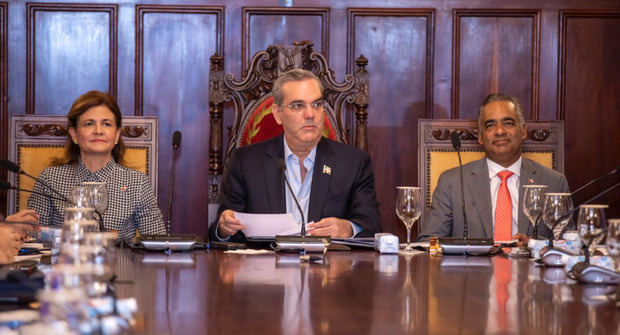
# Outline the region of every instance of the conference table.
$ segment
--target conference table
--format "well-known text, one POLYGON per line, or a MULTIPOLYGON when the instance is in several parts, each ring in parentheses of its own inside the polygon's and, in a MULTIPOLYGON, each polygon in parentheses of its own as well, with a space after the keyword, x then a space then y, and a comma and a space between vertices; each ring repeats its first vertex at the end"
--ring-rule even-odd
POLYGON ((202 250, 185 253, 136 252, 129 249, 118 249, 116 290, 119 298, 135 297, 138 307, 132 332, 138 334, 546 334, 618 334, 620 330, 620 308, 606 296, 615 287, 574 283, 567 279, 562 268, 544 268, 529 259, 512 259, 501 257, 432 256, 428 254, 409 256, 380 254, 372 250, 328 251, 325 263, 300 263, 297 255, 259 254, 255 255, 229 253, 219 250, 202 250))

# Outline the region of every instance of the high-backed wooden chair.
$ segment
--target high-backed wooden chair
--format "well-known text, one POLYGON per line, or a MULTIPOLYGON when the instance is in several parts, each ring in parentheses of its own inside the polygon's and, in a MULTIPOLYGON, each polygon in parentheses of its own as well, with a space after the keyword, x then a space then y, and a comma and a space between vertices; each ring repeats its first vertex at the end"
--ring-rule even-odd
POLYGON ((219 187, 226 160, 222 158, 222 118, 225 103, 231 102, 234 115, 234 124, 229 128, 226 158, 234 148, 272 138, 282 133, 282 129, 275 121, 271 113, 273 101, 271 90, 275 79, 281 74, 289 70, 299 68, 309 70, 317 76, 324 86, 324 98, 327 103, 325 110, 326 115, 324 136, 346 143, 353 143, 362 150, 367 150, 366 126, 369 88, 368 74, 365 68, 368 62, 362 54, 354 61, 357 66, 355 74, 345 74, 343 83, 336 81, 324 55, 312 49, 312 42, 306 41, 289 46, 275 45, 255 54, 241 79, 237 81, 231 73, 224 75, 223 67, 224 59, 217 55, 211 57, 209 93, 210 132, 209 155, 209 204, 219 204, 219 187))
MULTIPOLYGON (((52 159, 62 155, 68 134, 66 116, 13 115, 9 117, 10 130, 9 139, 9 159, 17 163, 26 172, 34 176, 38 176, 42 170, 50 165, 52 159)), ((149 176, 155 192, 157 192, 158 160, 158 144, 157 140, 158 122, 157 117, 138 117, 124 116, 122 124, 122 138, 127 148, 125 159, 129 167, 142 172, 149 176)), ((12 213, 18 210, 27 208, 27 202, 30 194, 25 192, 9 192, 8 199, 8 212, 12 213)), ((17 187, 31 190, 34 186, 34 181, 27 177, 22 175, 9 174, 9 181, 17 187)))
MULTIPOLYGON (((460 120, 420 119, 418 123, 418 180, 423 190, 426 205, 430 206, 433 193, 442 172, 451 168, 458 166, 458 157, 451 143, 450 134, 455 131, 460 132, 462 145, 461 149, 462 163, 464 164, 484 157, 483 147, 478 143, 478 120, 460 120)), ((564 126, 563 121, 526 121, 528 137, 524 141, 522 146, 523 156, 533 160, 547 167, 563 172, 564 166, 564 126)))

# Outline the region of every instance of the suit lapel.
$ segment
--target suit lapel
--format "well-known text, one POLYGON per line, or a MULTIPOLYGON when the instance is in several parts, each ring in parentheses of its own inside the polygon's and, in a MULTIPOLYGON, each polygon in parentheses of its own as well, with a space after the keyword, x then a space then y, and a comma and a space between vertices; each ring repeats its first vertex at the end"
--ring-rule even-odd
POLYGON ((265 151, 266 158, 263 163, 264 175, 267 182, 266 188, 268 199, 272 213, 286 213, 285 188, 283 174, 278 164, 278 160, 284 158, 283 135, 280 135, 278 140, 270 142, 265 151))
POLYGON ((523 204, 525 192, 522 186, 530 184, 538 184, 536 173, 536 169, 534 165, 526 158, 522 158, 522 162, 520 174, 519 188, 518 217, 518 232, 528 235, 532 235, 530 223, 523 210, 523 204))
POLYGON ((321 220, 322 216, 322 212, 328 192, 331 179, 332 173, 323 173, 325 167, 333 168, 333 150, 326 139, 322 138, 318 144, 315 159, 308 213, 308 222, 321 220))
POLYGON ((470 188, 470 192, 466 192, 466 194, 474 195, 472 201, 475 207, 475 211, 479 216, 479 220, 482 224, 482 230, 486 238, 493 236, 492 209, 491 205, 490 184, 488 173, 488 169, 485 157, 474 166, 470 172, 472 177, 465 180, 469 180, 468 187, 470 188))

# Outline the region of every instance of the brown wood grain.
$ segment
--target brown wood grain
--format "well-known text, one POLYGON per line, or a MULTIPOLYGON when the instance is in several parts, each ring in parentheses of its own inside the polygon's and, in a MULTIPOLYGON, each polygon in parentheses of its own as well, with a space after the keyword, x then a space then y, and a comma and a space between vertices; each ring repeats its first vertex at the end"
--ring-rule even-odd
POLYGON ((61 115, 67 113, 74 99, 89 90, 101 90, 116 96, 117 72, 117 5, 27 3, 28 20, 26 28, 27 42, 27 114, 50 114, 61 115))
POLYGON ((139 5, 137 9, 137 67, 136 88, 140 94, 137 98, 136 115, 159 116, 159 171, 160 177, 158 202, 163 214, 167 219, 172 156, 172 136, 175 130, 180 130, 184 136, 176 156, 176 173, 174 194, 172 232, 190 231, 205 236, 207 230, 208 176, 207 172, 209 129, 208 100, 209 56, 222 50, 223 7, 183 6, 147 6, 139 5))
MULTIPOLYGON (((404 239, 404 230, 394 219, 395 186, 403 184, 417 185, 417 119, 422 118, 474 118, 477 106, 493 84, 523 100, 527 119, 566 120, 565 170, 572 189, 618 165, 620 158, 617 147, 620 143, 618 87, 620 71, 618 36, 620 4, 617 0, 566 1, 562 0, 505 2, 474 0, 466 3, 452 0, 370 0, 362 4, 355 0, 295 0, 292 7, 284 7, 281 0, 270 0, 156 1, 157 5, 144 5, 141 1, 72 2, 15 0, 0 3, 0 48, 1 56, 0 157, 6 158, 8 151, 8 114, 64 114, 77 95, 94 88, 114 91, 124 115, 158 115, 160 119, 160 145, 159 204, 166 210, 171 152, 170 137, 175 129, 183 130, 183 147, 179 153, 174 220, 180 222, 176 232, 206 232, 209 121, 208 116, 208 89, 209 57, 215 52, 224 57, 224 71, 241 78, 244 65, 254 52, 270 44, 310 39, 327 57, 338 81, 352 69, 355 57, 362 53, 368 60, 370 96, 368 115, 369 152, 372 157, 384 227, 404 239), (62 18, 58 26, 77 30, 46 35, 53 18, 62 18), (58 48, 61 38, 66 38, 69 48, 58 48), (94 55, 79 47, 83 44, 99 53, 94 55), (78 20, 86 20, 83 26, 71 25, 78 20), (154 18, 145 24, 143 16, 154 18)), ((620 189, 600 200, 611 204, 608 217, 620 217, 620 189)), ((228 141, 227 128, 235 122, 229 110, 223 109, 223 143, 228 141)), ((0 191, 0 213, 6 209, 5 193, 0 191)), ((578 197, 586 197, 604 185, 590 189, 578 197)))
MULTIPOLYGON (((7 50, 8 14, 8 2, 0 2, 0 85, 0 95, 2 99, 0 102, 0 133, 4 134, 0 138, 0 158, 8 157, 8 135, 9 131, 8 120, 8 94, 7 90, 8 78, 8 55, 7 50)), ((0 191, 0 214, 5 213, 8 200, 6 191, 0 191)), ((8 171, 0 171, 0 178, 7 181, 7 175, 8 171)))
POLYGON ((329 60, 329 45, 330 9, 314 7, 301 8, 299 7, 287 8, 243 7, 242 36, 242 69, 246 69, 253 54, 265 49, 270 45, 281 44, 292 45, 293 41, 300 41, 310 40, 314 45, 314 49, 324 54, 329 60))
POLYGON ((536 10, 468 10, 456 9, 453 16, 454 34, 453 38, 454 48, 453 97, 452 118, 476 119, 480 103, 489 93, 506 92, 520 99, 526 114, 526 119, 537 119, 538 113, 539 44, 540 36, 540 13, 536 10))
MULTIPOLYGON (((570 184, 575 188, 618 167, 620 160, 620 138, 618 130, 620 123, 620 69, 618 62, 620 51, 620 39, 616 38, 620 33, 620 12, 582 11, 575 10, 560 12, 561 27, 560 44, 560 92, 557 118, 565 120, 566 138, 565 144, 568 154, 566 174, 570 184)), ((620 217, 620 190, 617 189, 595 202, 611 205, 608 211, 608 217, 620 217)), ((616 177, 608 180, 596 186, 593 186, 574 196, 577 204, 583 201, 614 182, 620 182, 620 178, 616 177)))
POLYGON ((448 256, 435 257, 424 254, 408 258, 396 255, 382 255, 373 251, 327 252, 328 264, 298 264, 298 255, 236 255, 214 250, 190 254, 134 253, 128 250, 119 250, 116 290, 119 298, 135 297, 138 305, 136 334, 164 334, 171 333, 194 334, 264 334, 500 334, 585 333, 593 329, 602 334, 614 334, 620 325, 620 315, 612 302, 606 301, 601 295, 614 288, 601 285, 593 286, 566 283, 564 268, 540 268, 527 259, 448 256), (503 309, 498 298, 503 288, 508 295, 503 309))
POLYGON ((412 129, 416 129, 418 119, 432 117, 432 93, 434 12, 430 9, 382 10, 355 8, 349 10, 349 55, 363 54, 369 59, 370 91, 370 103, 368 113, 368 128, 369 148, 373 161, 375 176, 375 186, 380 204, 383 226, 386 231, 404 233, 404 226, 396 220, 395 208, 396 198, 396 186, 417 186, 417 137, 413 136, 412 129))

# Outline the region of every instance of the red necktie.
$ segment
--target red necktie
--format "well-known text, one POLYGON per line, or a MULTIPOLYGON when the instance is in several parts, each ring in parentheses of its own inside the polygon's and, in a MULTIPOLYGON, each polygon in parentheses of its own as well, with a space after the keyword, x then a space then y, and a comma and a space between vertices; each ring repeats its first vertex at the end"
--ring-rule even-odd
POLYGON ((514 173, 505 169, 497 174, 501 179, 501 183, 499 187, 496 204, 494 234, 494 240, 507 241, 511 239, 512 233, 512 202, 509 190, 508 191, 507 179, 514 173))

